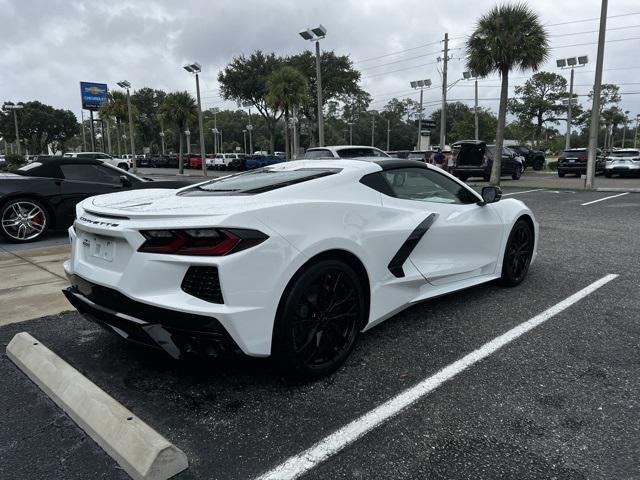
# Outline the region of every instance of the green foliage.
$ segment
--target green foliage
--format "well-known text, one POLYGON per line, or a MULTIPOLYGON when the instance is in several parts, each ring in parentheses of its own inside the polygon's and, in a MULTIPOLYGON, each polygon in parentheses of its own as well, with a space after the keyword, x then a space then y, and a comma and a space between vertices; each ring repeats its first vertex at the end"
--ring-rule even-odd
MULTIPOLYGON (((471 107, 459 102, 447 103, 447 127, 446 136, 448 144, 456 141, 463 140, 473 139, 475 135, 474 113, 471 107)), ((479 139, 489 143, 494 141, 497 121, 495 116, 490 110, 480 107, 478 113, 479 135, 479 139)), ((441 116, 441 108, 431 113, 430 117, 435 123, 435 127, 432 132, 432 138, 437 139, 440 137, 441 116)))
POLYGON ((183 163, 183 142, 184 132, 197 119, 197 107, 196 100, 186 91, 168 93, 160 106, 160 114, 166 123, 173 125, 177 131, 177 135, 179 139, 180 170, 182 173, 183 163))
MULTIPOLYGON (((542 135, 543 128, 548 124, 558 124, 560 120, 566 116, 566 107, 562 105, 561 100, 568 97, 566 79, 559 74, 548 72, 540 72, 535 74, 521 86, 515 86, 515 93, 518 98, 514 98, 509 101, 509 110, 519 118, 521 122, 534 122, 534 140, 539 143, 542 135)), ((579 115, 579 109, 575 105, 572 111, 573 115, 579 115)))
MULTIPOLYGON (((25 142, 30 153, 48 153, 48 145, 52 145, 54 150, 63 148, 65 143, 77 133, 78 129, 77 119, 70 110, 57 109, 37 101, 30 101, 22 104, 23 108, 17 111, 19 133, 21 142, 25 142)), ((15 142, 15 133, 13 111, 4 108, 0 114, 0 131, 7 142, 15 142)))

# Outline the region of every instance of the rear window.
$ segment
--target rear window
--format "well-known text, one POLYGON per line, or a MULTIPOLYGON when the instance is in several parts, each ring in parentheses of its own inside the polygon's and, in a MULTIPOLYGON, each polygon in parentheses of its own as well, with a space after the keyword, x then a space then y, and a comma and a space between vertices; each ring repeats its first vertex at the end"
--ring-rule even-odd
POLYGON ((614 157, 627 157, 640 156, 640 150, 621 150, 617 151, 611 152, 609 156, 614 157))
POLYGON ((325 149, 316 149, 314 150, 308 150, 305 154, 304 158, 307 159, 313 159, 330 158, 334 158, 332 154, 329 150, 325 149))
POLYGON ((338 173, 342 169, 323 169, 313 168, 290 170, 277 170, 269 168, 263 168, 231 176, 219 178, 206 183, 194 186, 179 193, 179 195, 248 195, 261 193, 331 175, 338 173))
POLYGON ((347 158, 370 157, 390 157, 382 151, 372 148, 345 148, 337 150, 337 153, 340 158, 347 158))

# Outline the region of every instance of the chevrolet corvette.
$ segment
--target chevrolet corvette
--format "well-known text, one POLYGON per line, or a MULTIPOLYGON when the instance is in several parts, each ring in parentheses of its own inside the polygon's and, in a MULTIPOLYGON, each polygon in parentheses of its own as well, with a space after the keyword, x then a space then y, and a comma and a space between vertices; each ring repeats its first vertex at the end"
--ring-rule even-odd
POLYGON ((533 214, 519 199, 502 199, 498 187, 485 187, 481 195, 448 173, 422 162, 374 157, 358 159, 322 159, 293 161, 220 178, 177 190, 156 189, 115 193, 88 198, 77 205, 76 221, 69 231, 73 256, 63 265, 72 285, 63 293, 86 318, 131 341, 159 348, 175 358, 224 355, 236 352, 258 357, 273 356, 289 374, 310 379, 331 373, 345 361, 361 333, 417 302, 494 280, 511 287, 523 281, 536 254, 538 226, 533 214))

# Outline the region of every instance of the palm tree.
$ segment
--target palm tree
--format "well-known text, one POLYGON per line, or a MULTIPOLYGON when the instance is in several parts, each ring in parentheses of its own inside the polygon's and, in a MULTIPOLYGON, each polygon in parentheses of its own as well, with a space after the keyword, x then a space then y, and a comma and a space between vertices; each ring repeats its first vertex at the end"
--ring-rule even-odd
POLYGON ((189 126, 197 117, 197 105, 195 99, 186 91, 181 91, 167 94, 160 108, 160 113, 167 122, 176 126, 178 130, 179 140, 179 170, 180 174, 184 173, 183 152, 183 136, 185 131, 189 126))
POLYGON ((518 67, 521 71, 536 70, 545 62, 549 54, 548 34, 542 25, 537 14, 523 3, 497 5, 478 20, 475 30, 468 39, 466 43, 467 68, 477 76, 486 76, 495 71, 501 76, 501 89, 496 137, 496 147, 490 181, 491 185, 500 185, 501 158, 508 98, 508 77, 511 70, 518 67))
POLYGON ((268 105, 275 109, 283 112, 285 119, 284 131, 285 139, 285 156, 288 161, 290 158, 290 145, 288 131, 289 120, 291 112, 295 109, 306 103, 308 87, 306 79, 303 74, 296 69, 290 66, 283 66, 271 74, 268 78, 266 83, 267 91, 266 100, 268 105))
POLYGON ((116 131, 118 154, 121 157, 120 128, 121 124, 128 119, 127 101, 126 94, 120 91, 114 90, 116 91, 109 92, 107 102, 101 105, 100 110, 99 110, 101 118, 110 119, 116 119, 116 131))

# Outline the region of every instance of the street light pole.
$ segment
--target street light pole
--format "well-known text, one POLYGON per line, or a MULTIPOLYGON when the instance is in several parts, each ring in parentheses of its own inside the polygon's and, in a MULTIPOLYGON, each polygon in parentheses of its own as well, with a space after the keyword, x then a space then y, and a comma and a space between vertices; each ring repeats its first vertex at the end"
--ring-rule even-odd
POLYGON ((161 132, 160 131, 161 141, 161 147, 162 155, 165 156, 165 134, 163 128, 161 132))
POLYGON ((572 119, 573 92, 575 68, 580 67, 584 67, 588 62, 588 56, 581 56, 579 57, 572 57, 564 59, 560 59, 556 60, 557 66, 562 69, 570 68, 570 81, 569 96, 567 106, 567 117, 566 124, 567 122, 565 142, 565 149, 569 149, 571 141, 572 119))
POLYGON ((189 73, 195 74, 196 84, 196 89, 198 109, 198 121, 200 145, 201 163, 202 172, 203 176, 207 176, 205 144, 204 137, 203 118, 201 101, 199 79, 199 74, 201 71, 201 67, 199 63, 195 62, 183 67, 189 73))
POLYGON ((320 40, 325 38, 327 31, 325 27, 321 25, 298 33, 303 39, 311 41, 315 40, 316 66, 317 100, 318 132, 318 139, 320 148, 324 146, 324 128, 323 115, 322 92, 321 65, 320 40))
POLYGON ((391 120, 387 119, 387 146, 386 151, 388 152, 390 149, 390 121, 391 120))
POLYGON ((634 136, 634 148, 638 148, 637 147, 638 127, 640 123, 640 115, 639 113, 636 117, 636 126, 634 136))
POLYGON ((479 140, 479 127, 478 104, 478 80, 476 76, 474 80, 475 85, 474 108, 474 122, 475 140, 479 140))
POLYGON ((606 18, 607 14, 608 0, 602 0, 601 9, 599 32, 595 77, 593 92, 591 123, 590 128, 587 168, 585 183, 585 189, 593 189, 594 185, 595 167, 598 142, 599 121, 600 107, 600 99, 604 52, 606 29, 606 18))
POLYGON ((421 150, 422 129, 423 111, 423 91, 424 87, 430 87, 432 83, 430 79, 424 79, 426 80, 411 81, 410 86, 415 89, 420 88, 419 114, 418 119, 418 134, 417 139, 416 150, 421 150))
POLYGON ((17 155, 21 155, 20 139, 19 134, 18 122, 17 117, 17 113, 16 111, 23 108, 23 106, 21 105, 7 105, 6 108, 13 110, 14 123, 15 129, 16 142, 17 150, 17 155))
POLYGON ((374 147, 375 145, 375 115, 376 114, 372 115, 372 125, 371 142, 371 146, 374 147))
POLYGON ((246 136, 247 130, 245 129, 243 129, 243 133, 244 151, 245 155, 247 152, 247 141, 246 136))
POLYGON ((353 145, 353 132, 352 128, 353 126, 353 122, 348 122, 349 128, 349 139, 350 145, 353 145))
MULTIPOLYGON (((134 173, 137 172, 137 160, 135 154, 135 143, 133 125, 133 121, 131 104, 130 97, 130 91, 131 85, 128 81, 124 80, 125 81, 118 82, 117 85, 122 88, 126 89, 127 95, 127 103, 129 126, 129 131, 131 151, 132 163, 132 170, 134 173)), ((92 118, 92 129, 93 127, 93 116, 92 118)), ((92 135, 92 143, 93 141, 93 133, 92 135)))
POLYGON ((446 140, 446 111, 447 79, 447 70, 449 57, 448 54, 448 33, 445 33, 444 42, 443 70, 442 75, 442 97, 441 120, 440 143, 440 147, 443 151, 445 146, 446 140))
POLYGON ((86 151, 87 147, 86 146, 86 137, 84 119, 84 109, 81 109, 81 122, 82 126, 83 146, 83 151, 86 151))

